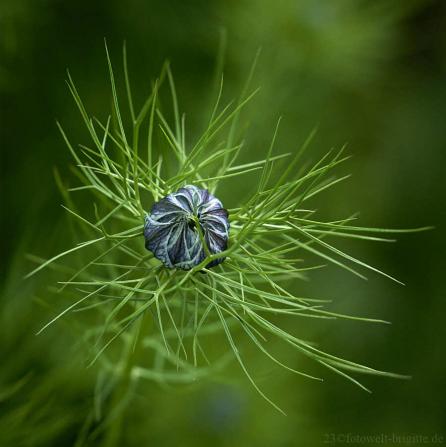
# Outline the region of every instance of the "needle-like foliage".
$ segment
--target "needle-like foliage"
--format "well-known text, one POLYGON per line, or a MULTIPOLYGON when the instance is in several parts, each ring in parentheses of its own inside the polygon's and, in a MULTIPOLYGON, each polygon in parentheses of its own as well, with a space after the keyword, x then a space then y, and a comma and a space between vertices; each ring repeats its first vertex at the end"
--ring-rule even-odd
MULTIPOLYGON (((203 341, 217 333, 226 340, 231 352, 252 384, 263 397, 281 411, 258 387, 239 346, 242 337, 246 337, 269 360, 293 372, 312 379, 322 380, 303 371, 296 371, 282 362, 267 346, 267 338, 276 338, 289 345, 298 353, 308 357, 365 389, 352 375, 359 373, 398 377, 327 353, 280 326, 282 317, 327 319, 344 318, 375 322, 380 321, 335 313, 324 307, 324 301, 296 296, 284 284, 304 279, 307 271, 319 267, 305 264, 306 255, 319 257, 323 264, 331 263, 362 278, 366 269, 392 278, 387 274, 344 252, 330 241, 336 238, 352 238, 387 242, 386 234, 414 230, 391 230, 359 227, 353 224, 354 217, 324 222, 308 207, 309 200, 345 179, 332 177, 332 170, 347 159, 342 150, 329 152, 312 166, 305 168, 302 160, 315 132, 298 148, 291 148, 289 153, 275 154, 275 145, 278 123, 270 144, 258 160, 239 162, 245 143, 240 135, 241 112, 257 93, 249 87, 252 72, 240 99, 222 106, 222 82, 206 128, 192 143, 186 137, 186 121, 180 110, 170 66, 166 64, 141 108, 137 110, 133 99, 124 47, 124 79, 129 113, 126 119, 108 50, 107 58, 112 94, 112 112, 104 122, 89 114, 70 75, 68 86, 90 136, 90 145, 73 146, 60 124, 58 128, 73 157, 80 185, 67 189, 58 177, 58 181, 66 202, 66 210, 76 221, 84 239, 66 251, 40 263, 30 276, 46 267, 57 266, 68 275, 59 285, 57 293, 73 296, 72 303, 45 325, 42 330, 70 312, 99 312, 100 319, 87 330, 85 338, 95 340, 91 363, 101 361, 104 368, 113 370, 116 362, 120 374, 127 375, 129 383, 144 378, 161 382, 189 382, 207 374, 227 358, 223 354, 218 361, 209 363, 203 341), (191 184, 218 194, 239 176, 247 176, 238 203, 228 212, 231 226, 228 250, 208 257, 190 271, 168 270, 144 248, 143 227, 145 215, 154 202, 185 185, 191 184), (72 192, 89 195, 93 207, 90 215, 79 214, 72 192), (154 365, 139 364, 137 352, 154 352, 154 365), (122 342, 125 350, 119 360, 108 354, 110 346, 122 342), (225 262, 212 269, 205 269, 211 261, 226 256, 225 262), (168 90, 169 106, 164 100, 168 90)), ((98 384, 98 401, 104 387, 98 384)))

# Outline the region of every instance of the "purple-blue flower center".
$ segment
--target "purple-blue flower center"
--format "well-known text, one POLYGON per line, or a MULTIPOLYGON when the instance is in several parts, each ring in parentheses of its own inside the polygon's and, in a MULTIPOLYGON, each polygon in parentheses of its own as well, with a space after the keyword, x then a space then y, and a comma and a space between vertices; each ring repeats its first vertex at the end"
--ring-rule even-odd
MULTIPOLYGON (((153 205, 150 214, 146 215, 144 228, 145 246, 150 251, 169 268, 178 268, 188 270, 199 264, 209 255, 217 254, 227 249, 230 228, 227 211, 223 207, 222 202, 206 190, 192 185, 187 185, 175 192, 168 195, 153 205)), ((205 267, 209 268, 223 262, 224 258, 217 258, 208 263, 205 267)))

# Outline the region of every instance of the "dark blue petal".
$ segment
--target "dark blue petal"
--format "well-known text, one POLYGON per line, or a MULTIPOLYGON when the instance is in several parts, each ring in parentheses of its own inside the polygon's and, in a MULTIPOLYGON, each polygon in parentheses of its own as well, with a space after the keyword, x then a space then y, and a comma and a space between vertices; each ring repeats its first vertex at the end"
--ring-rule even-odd
MULTIPOLYGON (((199 264, 205 259, 206 255, 195 220, 197 217, 209 253, 214 254, 227 250, 229 234, 229 227, 228 214, 220 201, 206 190, 188 184, 176 192, 168 195, 153 205, 150 214, 145 217, 144 235, 146 248, 150 251, 169 268, 179 268, 187 270, 199 264)), ((209 268, 224 262, 224 257, 212 261, 206 266, 209 268)))

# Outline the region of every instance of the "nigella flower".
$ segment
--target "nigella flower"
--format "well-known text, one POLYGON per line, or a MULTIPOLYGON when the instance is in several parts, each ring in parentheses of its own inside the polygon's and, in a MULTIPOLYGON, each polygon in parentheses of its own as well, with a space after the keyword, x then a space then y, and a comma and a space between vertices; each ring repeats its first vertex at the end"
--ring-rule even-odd
MULTIPOLYGON (((329 242, 329 237, 346 236, 359 239, 382 240, 373 234, 393 231, 348 225, 350 219, 319 220, 314 210, 300 208, 304 200, 336 184, 340 179, 330 180, 323 177, 342 161, 342 149, 331 158, 324 156, 306 171, 298 169, 301 154, 311 140, 313 133, 295 153, 272 155, 278 126, 264 158, 251 159, 255 152, 248 151, 242 164, 237 161, 242 145, 237 127, 239 113, 254 94, 243 93, 239 100, 220 111, 219 95, 207 127, 191 148, 186 145, 184 122, 180 118, 172 75, 166 66, 172 98, 174 123, 169 124, 158 106, 158 87, 157 83, 134 121, 133 115, 127 126, 119 109, 112 65, 107 53, 114 104, 110 115, 118 117, 115 129, 110 128, 112 120, 93 126, 93 117, 87 113, 71 78, 69 87, 93 140, 88 152, 76 150, 60 126, 61 133, 72 154, 84 185, 73 189, 94 192, 94 200, 101 200, 96 224, 71 210, 77 222, 89 231, 95 226, 94 236, 43 262, 27 275, 31 276, 64 256, 79 250, 83 254, 73 259, 78 265, 68 265, 69 277, 58 291, 70 286, 84 294, 44 326, 41 331, 84 302, 81 310, 99 311, 106 327, 122 328, 101 347, 93 361, 119 336, 125 349, 133 351, 132 368, 125 368, 122 379, 131 384, 135 378, 154 380, 153 371, 145 362, 147 350, 154 349, 158 357, 172 360, 156 366, 156 376, 165 381, 189 381, 215 370, 207 365, 196 374, 190 372, 200 367, 199 351, 206 360, 198 335, 209 336, 219 344, 226 340, 242 369, 261 396, 281 411, 257 386, 247 367, 237 344, 242 332, 271 360, 287 369, 311 378, 317 378, 283 364, 263 344, 266 333, 364 388, 350 373, 362 373, 393 377, 402 376, 377 370, 328 354, 294 333, 294 324, 281 328, 280 318, 332 318, 367 319, 335 313, 313 304, 314 300, 296 294, 294 281, 287 286, 290 279, 301 278, 310 267, 300 265, 301 255, 307 252, 363 277, 354 267, 359 266, 392 277, 344 252, 329 242), (152 263, 141 252, 142 197, 151 194, 155 202, 144 224, 145 247, 168 268, 188 270, 204 266, 211 267, 223 262, 228 244, 229 229, 228 214, 220 201, 206 190, 193 186, 186 186, 164 197, 164 185, 174 181, 183 184, 193 184, 207 178, 217 181, 216 185, 229 186, 227 179, 247 174, 258 169, 262 170, 258 179, 249 176, 245 182, 246 201, 235 203, 237 224, 231 236, 231 261, 224 264, 219 272, 210 270, 206 275, 168 275, 156 268, 142 275, 139 269, 150 269, 152 263), (153 317, 160 333, 128 332, 155 308, 153 317), (152 136, 158 127, 166 137, 166 151, 152 150, 152 136), (141 158, 139 140, 143 125, 147 137, 147 157, 141 158), (133 148, 129 151, 125 129, 132 127, 133 148), (186 357, 189 350, 193 355, 193 363, 186 357), (169 349, 178 343, 180 350, 169 349), (159 344, 161 336, 165 351, 159 344)), ((98 344, 103 340, 103 323, 98 328, 87 326, 85 330, 99 334, 98 344)), ((131 87, 127 84, 128 101, 132 105, 131 87)), ((214 355, 226 355, 226 348, 222 347, 214 355)), ((124 76, 128 80, 124 58, 124 76)))
MULTIPOLYGON (((207 190, 191 185, 187 185, 175 192, 168 195, 153 205, 150 214, 145 217, 144 235, 146 248, 150 251, 169 268, 178 268, 188 270, 201 263, 208 254, 217 254, 227 249, 229 230, 228 212, 224 209, 222 203, 207 190)), ((206 267, 210 268, 224 261, 223 257, 210 262, 206 267)))

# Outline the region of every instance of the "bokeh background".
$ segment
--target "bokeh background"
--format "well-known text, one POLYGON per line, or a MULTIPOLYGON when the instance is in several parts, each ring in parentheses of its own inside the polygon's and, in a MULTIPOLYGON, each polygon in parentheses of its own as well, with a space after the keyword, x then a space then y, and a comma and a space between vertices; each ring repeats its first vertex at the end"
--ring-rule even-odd
MULTIPOLYGON (((86 359, 69 316, 38 337, 36 331, 53 316, 58 304, 46 299, 48 287, 56 279, 48 271, 24 282, 23 275, 32 267, 26 256, 27 252, 48 258, 69 244, 64 235, 66 222, 54 176, 55 168, 64 175, 71 160, 54 123, 59 118, 75 138, 82 124, 64 82, 68 66, 86 102, 94 111, 105 111, 111 105, 103 42, 105 36, 114 59, 120 61, 122 42, 127 41, 130 71, 137 97, 145 94, 165 59, 171 60, 182 110, 186 112, 192 136, 198 129, 209 109, 219 48, 223 47, 226 95, 235 96, 241 89, 257 49, 262 49, 253 83, 262 89, 249 113, 250 126, 247 159, 261 153, 270 138, 278 116, 284 116, 278 143, 283 150, 293 151, 317 123, 320 129, 306 159, 314 161, 329 148, 347 143, 352 159, 342 169, 354 177, 318 199, 317 207, 328 216, 344 216, 361 210, 361 223, 368 226, 395 227, 436 226, 434 231, 401 237, 397 244, 343 244, 346 249, 404 281, 405 288, 372 274, 367 283, 333 267, 311 274, 311 282, 295 284, 302 294, 332 298, 334 310, 391 320, 390 327, 342 321, 306 327, 306 334, 334 353, 386 370, 410 374, 413 380, 401 381, 369 377, 364 381, 374 392, 370 395, 324 370, 325 382, 310 382, 275 367, 246 345, 250 368, 260 385, 289 415, 284 418, 257 395, 234 362, 221 373, 194 385, 167 387, 148 382, 141 386, 117 428, 111 420, 109 430, 120 430, 119 446, 273 446, 321 445, 332 440, 353 445, 373 445, 377 442, 352 440, 355 435, 397 436, 395 443, 417 445, 414 435, 446 443, 445 275, 446 63, 446 2, 425 0, 341 0, 335 2, 320 0, 119 1, 115 0, 0 0, 1 271, 0 288, 0 446, 79 446, 85 417, 91 407, 97 371, 86 368, 86 359)), ((312 368, 305 359, 289 358, 290 366, 312 368)), ((99 435, 88 445, 105 445, 108 437, 99 435)))

